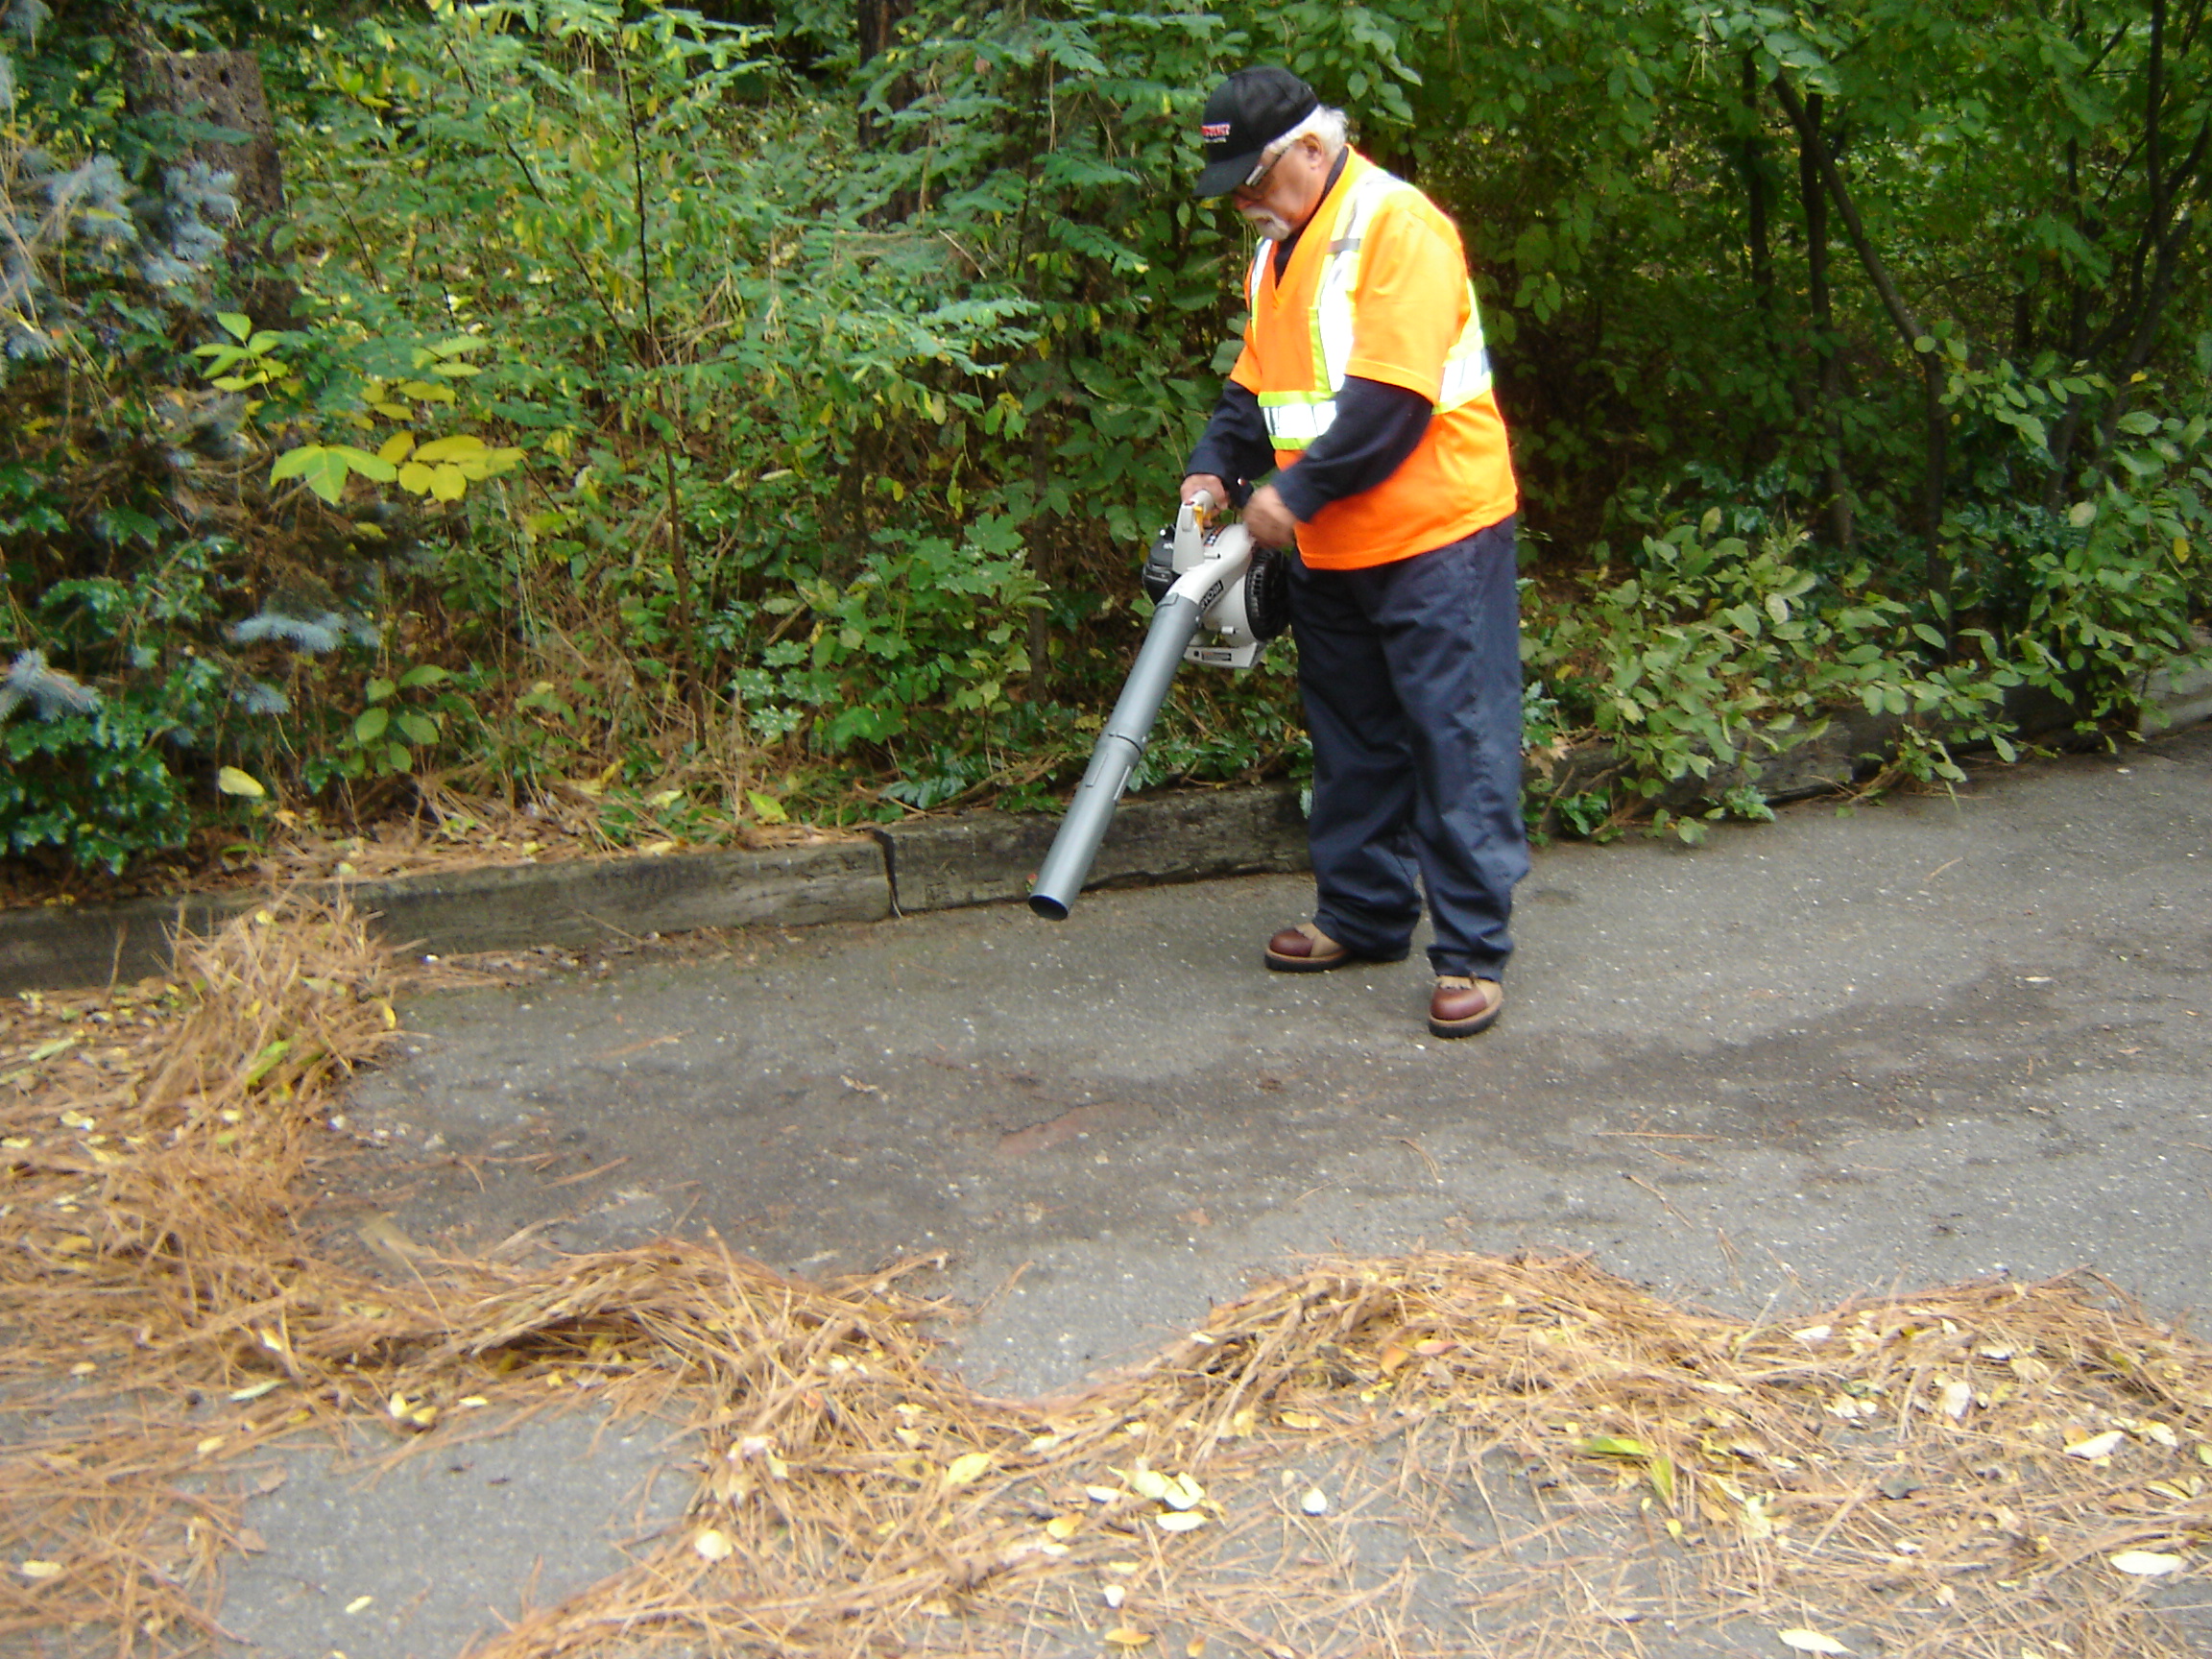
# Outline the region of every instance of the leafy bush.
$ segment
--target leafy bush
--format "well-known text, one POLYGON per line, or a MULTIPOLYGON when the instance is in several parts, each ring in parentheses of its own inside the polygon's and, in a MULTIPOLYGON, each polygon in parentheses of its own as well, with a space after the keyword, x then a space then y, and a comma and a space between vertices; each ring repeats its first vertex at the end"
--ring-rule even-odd
POLYGON ((129 169, 108 149, 60 155, 37 127, 10 58, 0 58, 8 99, 0 135, 0 216, 10 230, 0 265, 0 384, 12 415, 0 438, 0 535, 8 548, 0 648, 15 662, 0 703, 12 713, 28 700, 36 717, 11 720, 0 739, 11 763, 0 782, 0 843, 12 854, 54 853, 69 863, 121 867, 138 853, 180 844, 192 822, 186 757, 218 738, 245 684, 194 649, 217 613, 229 543, 204 483, 235 450, 236 403, 185 390, 172 338, 204 304, 223 238, 218 226, 236 211, 226 177, 140 149, 129 169), (98 689, 66 695, 59 688, 82 683, 98 689))
MULTIPOLYGON (((592 799, 607 837, 925 810, 983 797, 1044 805, 1085 750, 1136 646, 1135 568, 1233 349, 1246 240, 1232 214, 1189 201, 1197 102, 1232 63, 1284 60, 1358 118, 1362 148, 1429 189, 1465 227, 1527 492, 1531 733, 1614 741, 1621 771, 1551 805, 1584 830, 1689 803, 1756 816, 1758 762, 1846 701, 1905 722, 1907 771, 1939 779, 1960 737, 2003 739, 2002 697, 2024 684, 2112 716, 2206 607, 2203 445, 2212 363, 2175 345, 2211 323, 2184 215, 2205 156, 2173 142, 2200 110, 2211 36, 2130 29, 2127 0, 2087 0, 2076 20, 2001 6, 1979 30, 1900 0, 1797 18, 1727 0, 1669 12, 1619 0, 1483 18, 1431 1, 995 6, 942 0, 879 9, 880 36, 815 0, 752 25, 640 0, 449 0, 268 22, 228 1, 115 15, 138 43, 255 38, 277 91, 293 220, 276 238, 301 298, 295 317, 253 321, 229 295, 222 181, 180 162, 194 120, 127 116, 121 35, 23 31, 35 0, 1 0, 21 42, 0 162, 14 240, 0 259, 6 390, 24 418, 0 435, 0 523, 9 558, 0 661, 37 653, 101 694, 97 710, 19 710, 3 738, 17 758, 0 816, 12 850, 118 865, 220 813, 223 767, 360 812, 405 800, 420 773, 478 789, 592 799)), ((1304 765, 1286 643, 1259 674, 1181 677, 1139 780, 1222 779, 1304 765)))

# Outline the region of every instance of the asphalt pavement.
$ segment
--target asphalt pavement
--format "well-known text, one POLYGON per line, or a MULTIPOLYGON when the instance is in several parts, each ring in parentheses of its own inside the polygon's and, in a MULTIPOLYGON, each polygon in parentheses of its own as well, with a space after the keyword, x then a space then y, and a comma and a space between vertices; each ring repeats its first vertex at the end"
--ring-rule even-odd
MULTIPOLYGON (((943 1286, 974 1309, 948 1357, 993 1392, 1042 1394, 1140 1355, 1304 1251, 1578 1251, 1673 1298, 1746 1317, 1985 1275, 2094 1271, 2162 1316, 2198 1311, 2212 1294, 2212 729, 2202 726, 2123 751, 1984 771, 1958 794, 1787 808, 1774 825, 1719 827, 1701 850, 1647 839, 1542 848, 1520 897, 1506 1015, 1486 1036, 1443 1043, 1426 1033, 1424 963, 1279 976, 1259 961, 1266 933, 1310 912, 1310 884, 1283 876, 1087 895, 1061 925, 1007 905, 795 931, 750 929, 709 950, 416 1000, 405 1059, 356 1087, 347 1122, 379 1148, 349 1200, 442 1250, 487 1249, 527 1227, 547 1247, 581 1251, 708 1231, 775 1266, 817 1276, 943 1251, 943 1286)), ((555 1583, 530 1541, 345 1544, 413 1537, 409 1487, 302 1459, 276 1502, 340 1517, 319 1531, 261 1526, 273 1547, 233 1576, 225 1623, 266 1652, 444 1655, 555 1583)), ((567 1504, 571 1525, 607 1549, 638 1527, 643 1482, 681 1493, 681 1445, 633 1433, 567 1504)), ((541 1470, 580 1467, 576 1448, 541 1423, 501 1455, 541 1470)))

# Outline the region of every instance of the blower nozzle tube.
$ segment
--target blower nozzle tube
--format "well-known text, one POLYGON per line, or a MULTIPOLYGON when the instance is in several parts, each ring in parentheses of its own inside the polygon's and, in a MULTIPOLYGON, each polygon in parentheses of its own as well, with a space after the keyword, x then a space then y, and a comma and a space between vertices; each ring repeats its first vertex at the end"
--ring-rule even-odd
POLYGON ((1066 919, 1088 876, 1131 773, 1143 752, 1152 727, 1205 611, 1194 599, 1172 591, 1159 602, 1142 646, 1097 743, 1089 765, 1036 878, 1028 903, 1036 914, 1053 921, 1066 919))

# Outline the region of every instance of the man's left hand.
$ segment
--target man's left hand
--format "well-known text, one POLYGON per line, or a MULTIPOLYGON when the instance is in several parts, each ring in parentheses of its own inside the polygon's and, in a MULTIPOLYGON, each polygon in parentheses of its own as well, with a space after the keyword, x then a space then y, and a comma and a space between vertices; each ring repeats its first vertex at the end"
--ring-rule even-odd
POLYGON ((1297 521, 1272 484, 1262 486, 1254 492, 1242 512, 1242 521, 1254 540, 1263 547, 1288 548, 1294 545, 1297 521))

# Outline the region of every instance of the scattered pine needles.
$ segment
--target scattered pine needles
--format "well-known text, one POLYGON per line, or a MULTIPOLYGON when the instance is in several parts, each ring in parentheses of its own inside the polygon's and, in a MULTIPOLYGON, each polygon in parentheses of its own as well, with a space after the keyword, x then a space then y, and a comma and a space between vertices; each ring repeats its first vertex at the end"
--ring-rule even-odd
POLYGON ((280 1434, 372 1419, 398 1444, 431 1444, 485 1407, 595 1401, 694 1417, 707 1446, 689 1516, 638 1565, 502 1634, 483 1659, 628 1653, 667 1644, 710 1653, 1099 1652, 1651 1654, 1757 1650, 2084 1659, 2187 1652, 2212 1513, 2212 1356, 2098 1286, 1979 1284, 1847 1308, 1792 1330, 1682 1311, 1582 1262, 1455 1257, 1324 1262, 1214 1312, 1203 1331, 1080 1397, 1037 1405, 986 1398, 933 1364, 921 1323, 946 1310, 901 1288, 905 1269, 810 1286, 713 1248, 678 1241, 538 1265, 403 1254, 386 1281, 346 1267, 318 1232, 319 1168, 345 1148, 325 1125, 336 1087, 394 1036, 390 968, 343 910, 295 903, 187 944, 177 978, 103 996, 25 998, 0 1014, 0 1637, 70 1626, 121 1653, 180 1650, 217 1633, 222 1559, 251 1544, 247 1455, 280 1434))

